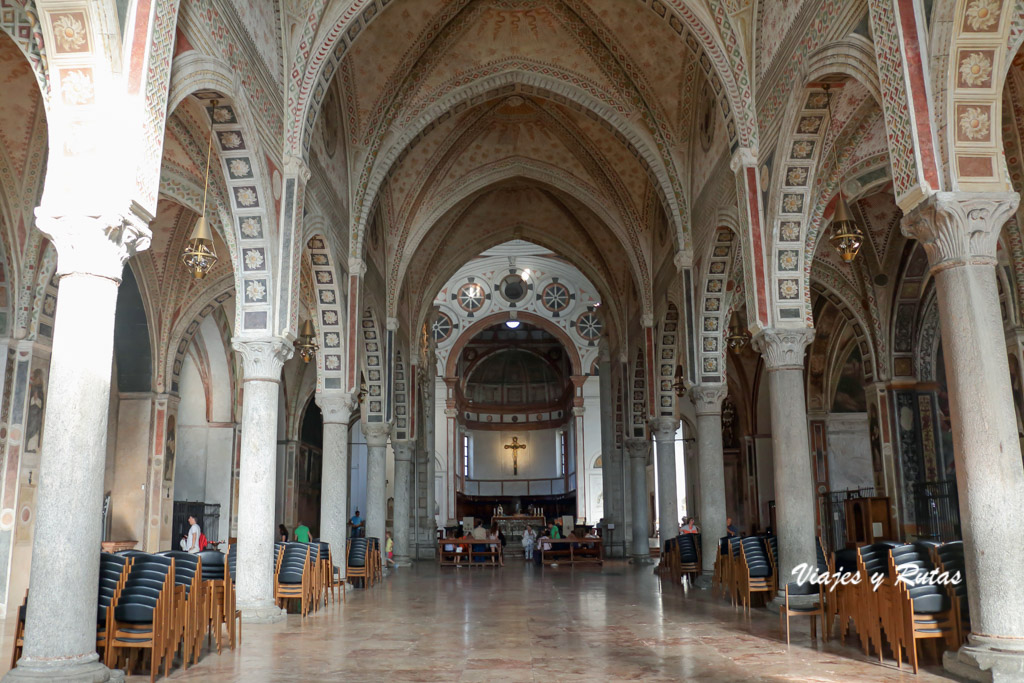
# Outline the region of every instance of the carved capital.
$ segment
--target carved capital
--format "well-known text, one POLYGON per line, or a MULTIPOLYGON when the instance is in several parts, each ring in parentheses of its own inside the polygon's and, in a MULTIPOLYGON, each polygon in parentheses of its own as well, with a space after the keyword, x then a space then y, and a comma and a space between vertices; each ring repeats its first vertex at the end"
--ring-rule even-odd
POLYGON ((398 318, 392 317, 386 317, 386 329, 390 331, 398 331, 400 323, 398 318))
POLYGON ((245 339, 233 338, 232 347, 242 355, 244 380, 280 381, 282 365, 294 354, 292 345, 279 338, 255 339, 245 339))
POLYGON ((444 412, 445 416, 450 419, 457 417, 458 413, 457 409, 451 408, 446 408, 444 412))
POLYGON ((733 153, 730 162, 730 168, 734 174, 738 172, 741 167, 757 166, 757 152, 751 148, 739 147, 733 153))
POLYGON ((410 439, 404 439, 396 440, 392 439, 392 444, 396 461, 411 461, 412 459, 415 445, 415 441, 410 439))
POLYGON ((574 406, 572 409, 572 414, 576 417, 581 417, 585 414, 585 410, 586 410, 584 406, 574 406))
POLYGON ((640 320, 642 327, 647 328, 653 328, 654 324, 654 318, 653 314, 649 313, 645 313, 641 316, 640 320))
POLYGON ((649 443, 646 439, 638 438, 627 438, 625 441, 625 446, 628 453, 629 457, 636 459, 646 459, 649 451, 649 443))
POLYGON ((132 255, 149 247, 152 236, 148 221, 131 211, 98 216, 65 215, 53 216, 40 207, 36 208, 36 225, 55 245, 58 257, 57 272, 61 276, 73 273, 96 275, 120 282, 124 265, 132 255))
POLYGON ((925 249, 933 270, 967 264, 995 264, 998 239, 1002 226, 1016 211, 1020 196, 1015 192, 972 193, 966 192, 937 192, 928 197, 903 218, 901 227, 904 235, 918 240, 925 249))
POLYGON ((324 424, 348 424, 352 412, 356 405, 356 401, 354 395, 350 393, 333 392, 316 394, 316 403, 321 408, 324 424))
POLYGON ((677 429, 679 424, 679 420, 669 417, 660 417, 649 420, 649 425, 657 440, 659 441, 669 441, 674 440, 677 429))
POLYGON ((694 386, 690 389, 689 393, 695 407, 697 416, 706 415, 720 415, 723 402, 728 393, 727 385, 723 384, 702 384, 694 386))
POLYGON ((387 422, 377 422, 369 423, 364 421, 362 424, 362 430, 369 447, 384 447, 391 432, 391 424, 387 422))
POLYGON ((680 250, 675 255, 673 261, 677 269, 681 272, 686 268, 692 266, 692 253, 680 250))
POLYGON ((361 278, 366 274, 366 265, 364 261, 357 257, 349 257, 348 264, 348 269, 349 275, 354 275, 361 278))
POLYGON ((804 353, 808 345, 814 340, 814 328, 774 329, 762 329, 752 340, 752 347, 762 355, 769 371, 784 369, 802 369, 804 353))
POLYGON ((299 177, 302 183, 307 183, 311 175, 309 167, 305 160, 300 156, 288 154, 284 157, 283 163, 284 175, 288 177, 296 176, 299 177))

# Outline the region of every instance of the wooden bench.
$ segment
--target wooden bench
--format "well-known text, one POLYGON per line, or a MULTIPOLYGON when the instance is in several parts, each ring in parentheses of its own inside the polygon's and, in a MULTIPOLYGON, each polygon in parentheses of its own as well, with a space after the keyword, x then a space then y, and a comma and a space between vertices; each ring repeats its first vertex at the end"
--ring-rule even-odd
POLYGON ((603 564, 603 541, 599 538, 576 538, 554 539, 543 538, 540 542, 541 563, 546 564, 564 563, 569 564, 583 564, 588 563, 603 564))
POLYGON ((503 565, 501 544, 500 540, 480 540, 471 538, 461 539, 446 538, 438 541, 438 557, 440 566, 480 566, 497 567, 503 565), (473 546, 484 546, 484 549, 473 550, 473 546))

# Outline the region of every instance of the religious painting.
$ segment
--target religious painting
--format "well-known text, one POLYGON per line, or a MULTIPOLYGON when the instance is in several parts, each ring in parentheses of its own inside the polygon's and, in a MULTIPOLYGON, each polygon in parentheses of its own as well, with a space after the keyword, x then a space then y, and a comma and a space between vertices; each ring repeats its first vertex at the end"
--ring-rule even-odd
POLYGON ((854 346, 840 372, 832 405, 832 412, 841 413, 856 413, 867 412, 866 399, 864 389, 864 380, 862 358, 859 348, 854 346))
POLYGON ((884 483, 884 469, 881 430, 877 405, 871 404, 869 414, 869 433, 874 477, 875 491, 879 494, 885 490, 884 483))
POLYGON ((44 372, 42 368, 36 368, 32 373, 29 385, 29 396, 28 411, 26 420, 25 443, 25 452, 38 452, 41 442, 45 401, 45 383, 44 372))
POLYGON ((176 416, 172 415, 168 418, 166 433, 164 468, 163 479, 167 482, 173 481, 176 450, 176 416))

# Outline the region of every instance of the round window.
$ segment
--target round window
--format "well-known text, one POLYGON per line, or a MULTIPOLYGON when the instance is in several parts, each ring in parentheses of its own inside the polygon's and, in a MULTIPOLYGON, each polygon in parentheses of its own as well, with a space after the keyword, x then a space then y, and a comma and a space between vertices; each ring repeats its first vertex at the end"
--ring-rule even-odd
POLYGON ((499 289, 503 297, 511 303, 517 303, 523 300, 526 296, 529 287, 519 274, 510 274, 501 281, 499 289))

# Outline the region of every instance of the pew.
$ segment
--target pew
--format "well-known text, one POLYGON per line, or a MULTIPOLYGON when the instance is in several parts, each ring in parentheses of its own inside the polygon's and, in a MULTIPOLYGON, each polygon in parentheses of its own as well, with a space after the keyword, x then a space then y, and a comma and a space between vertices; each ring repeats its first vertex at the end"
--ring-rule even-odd
POLYGON ((540 543, 541 562, 546 565, 555 564, 603 564, 603 541, 599 538, 575 538, 555 539, 541 538, 540 543))
POLYGON ((440 566, 466 566, 471 567, 478 566, 497 567, 501 566, 502 553, 500 540, 481 540, 470 538, 457 539, 447 538, 438 541, 438 557, 440 566), (473 550, 474 546, 484 546, 475 550, 473 550))

